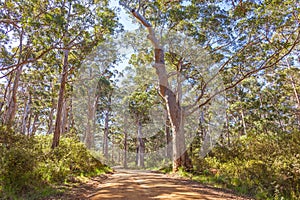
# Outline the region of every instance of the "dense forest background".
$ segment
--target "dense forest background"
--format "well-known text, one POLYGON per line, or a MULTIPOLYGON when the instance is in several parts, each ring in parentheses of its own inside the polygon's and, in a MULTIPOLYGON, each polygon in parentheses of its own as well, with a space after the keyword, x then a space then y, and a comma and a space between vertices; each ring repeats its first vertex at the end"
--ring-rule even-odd
POLYGON ((96 175, 110 170, 108 166, 121 165, 126 168, 148 168, 181 174, 198 181, 220 187, 229 188, 257 199, 300 199, 300 72, 300 26, 300 3, 296 0, 263 0, 143 1, 123 0, 118 7, 111 6, 116 1, 64 0, 47 1, 35 0, 0 0, 0 187, 1 197, 9 199, 13 198, 38 199, 52 192, 51 186, 70 181, 75 177, 96 175), (127 15, 128 24, 121 24, 127 15), (136 29, 130 30, 133 23, 136 29))

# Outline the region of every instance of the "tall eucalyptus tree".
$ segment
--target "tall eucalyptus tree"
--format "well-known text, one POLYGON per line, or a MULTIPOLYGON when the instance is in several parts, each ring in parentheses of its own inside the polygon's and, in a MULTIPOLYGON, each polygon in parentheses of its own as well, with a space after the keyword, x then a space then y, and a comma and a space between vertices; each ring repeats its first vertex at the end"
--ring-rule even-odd
MULTIPOLYGON (((180 166, 188 167, 189 163, 183 142, 184 141, 182 117, 203 107, 213 100, 217 95, 238 85, 245 79, 261 71, 272 67, 276 67, 280 61, 293 51, 300 41, 299 18, 299 2, 292 0, 283 5, 276 1, 238 1, 223 2, 217 1, 137 1, 123 0, 119 3, 131 13, 134 18, 141 23, 141 26, 146 28, 148 32, 147 38, 151 41, 153 47, 155 64, 153 66, 156 71, 159 82, 159 88, 160 94, 165 101, 172 126, 174 136, 173 157, 173 170, 177 171, 180 166), (197 72, 200 62, 193 67, 188 67, 189 75, 196 80, 199 79, 200 84, 196 84, 199 92, 190 105, 183 107, 178 100, 175 91, 171 90, 169 75, 166 66, 166 55, 163 42, 159 36, 157 28, 177 31, 194 38, 201 46, 207 50, 214 63, 214 72, 212 77, 205 81, 201 81, 201 75, 197 78, 197 72), (224 82, 224 87, 214 90, 208 90, 207 86, 217 79, 221 78, 224 82)), ((183 61, 178 63, 182 68, 183 61)), ((190 47, 182 46, 182 48, 188 49, 190 47)))

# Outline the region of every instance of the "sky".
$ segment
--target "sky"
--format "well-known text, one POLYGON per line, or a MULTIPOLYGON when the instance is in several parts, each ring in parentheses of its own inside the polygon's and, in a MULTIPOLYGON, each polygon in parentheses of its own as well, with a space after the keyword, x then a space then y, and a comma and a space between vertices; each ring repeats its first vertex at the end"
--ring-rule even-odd
MULTIPOLYGON (((126 10, 119 5, 119 1, 117 0, 111 0, 109 4, 110 4, 110 7, 115 9, 119 11, 120 12, 116 12, 118 16, 119 20, 120 23, 122 24, 125 31, 132 31, 138 28, 138 24, 133 22, 132 18, 130 17, 130 13, 126 12, 126 10)), ((133 49, 131 48, 124 48, 120 49, 120 53, 122 53, 127 52, 126 56, 122 60, 122 62, 118 64, 117 69, 118 71, 122 72, 127 65, 128 67, 128 64, 130 57, 133 52, 133 49)))
POLYGON ((126 11, 119 5, 119 1, 117 0, 111 0, 110 3, 110 7, 112 8, 116 8, 120 9, 120 12, 117 12, 119 19, 121 24, 123 24, 125 30, 130 31, 134 30, 134 29, 138 28, 138 26, 135 22, 134 24, 132 20, 129 16, 130 16, 130 13, 126 13, 126 11))

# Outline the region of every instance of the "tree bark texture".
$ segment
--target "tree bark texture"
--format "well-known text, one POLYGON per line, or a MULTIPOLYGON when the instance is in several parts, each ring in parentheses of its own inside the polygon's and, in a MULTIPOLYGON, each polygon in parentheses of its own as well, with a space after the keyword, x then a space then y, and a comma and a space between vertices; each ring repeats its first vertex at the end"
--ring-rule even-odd
POLYGON ((155 68, 159 83, 159 91, 165 102, 167 109, 170 121, 171 121, 173 137, 173 171, 175 172, 179 170, 179 167, 190 168, 189 160, 187 152, 185 145, 183 125, 183 111, 173 91, 170 89, 168 79, 168 74, 166 70, 165 63, 165 57, 164 59, 165 54, 163 49, 159 41, 156 36, 151 24, 142 16, 134 10, 131 10, 133 16, 137 18, 138 21, 142 23, 144 27, 146 27, 149 33, 147 37, 151 42, 153 46, 154 50, 155 63, 153 67, 155 68))
MULTIPOLYGON (((165 54, 163 49, 159 41, 156 36, 151 24, 141 15, 133 9, 131 9, 132 14, 143 26, 147 28, 148 32, 148 36, 147 37, 151 42, 153 46, 154 50, 155 63, 153 67, 155 68, 159 83, 159 90, 160 94, 164 100, 166 105, 173 132, 173 170, 174 172, 178 171, 179 167, 181 166, 185 168, 189 168, 191 166, 187 166, 188 162, 188 156, 187 152, 185 148, 184 136, 183 123, 183 111, 180 105, 176 100, 176 96, 169 86, 168 78, 168 74, 166 70, 165 63, 165 57, 164 59, 165 54)), ((120 3, 125 7, 129 9, 128 5, 120 3)))
POLYGON ((68 61, 69 51, 68 49, 64 50, 63 68, 61 76, 60 87, 58 100, 57 107, 57 112, 56 117, 55 128, 53 136, 52 144, 51 148, 53 149, 57 147, 59 144, 59 143, 61 132, 63 108, 64 101, 65 95, 66 86, 68 74, 68 61))

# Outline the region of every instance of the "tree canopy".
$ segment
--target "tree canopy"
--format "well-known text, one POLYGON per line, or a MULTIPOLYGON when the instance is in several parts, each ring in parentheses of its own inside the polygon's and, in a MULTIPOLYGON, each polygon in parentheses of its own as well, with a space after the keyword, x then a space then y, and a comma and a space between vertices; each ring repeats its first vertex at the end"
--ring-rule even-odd
POLYGON ((8 198, 33 190, 42 184, 58 184, 73 176, 97 172, 98 168, 108 170, 102 165, 122 165, 127 168, 158 168, 175 173, 185 173, 204 182, 202 177, 207 177, 209 184, 217 184, 260 199, 299 199, 299 176, 300 80, 300 26, 300 3, 296 0, 287 0, 283 2, 276 0, 174 0, 119 0, 119 6, 111 7, 117 1, 63 0, 7 0, 0 3, 0 158, 0 191, 8 198), (33 180, 32 185, 26 186, 27 179, 33 180), (127 27, 136 27, 132 31, 127 27), (89 160, 83 164, 83 159, 89 160))

